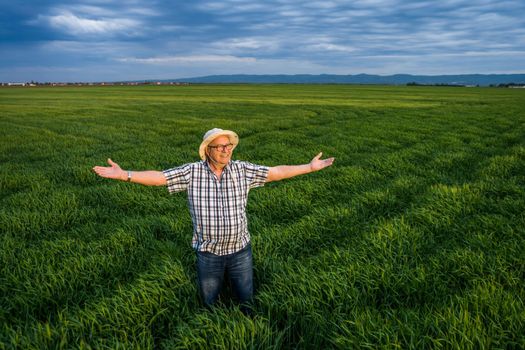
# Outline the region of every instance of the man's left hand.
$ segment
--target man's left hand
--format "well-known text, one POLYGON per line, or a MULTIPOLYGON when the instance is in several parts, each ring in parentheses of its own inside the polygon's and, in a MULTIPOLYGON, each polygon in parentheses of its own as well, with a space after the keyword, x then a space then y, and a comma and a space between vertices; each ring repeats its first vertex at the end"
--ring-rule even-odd
POLYGON ((335 158, 333 157, 322 160, 320 159, 322 155, 322 151, 316 156, 314 157, 310 163, 310 167, 312 171, 317 171, 329 166, 333 164, 335 158))

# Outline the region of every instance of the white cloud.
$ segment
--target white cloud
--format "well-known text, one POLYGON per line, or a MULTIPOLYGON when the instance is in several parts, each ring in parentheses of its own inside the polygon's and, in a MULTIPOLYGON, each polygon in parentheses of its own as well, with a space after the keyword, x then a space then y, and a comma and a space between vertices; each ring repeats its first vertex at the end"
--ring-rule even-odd
POLYGON ((316 9, 328 9, 337 8, 339 4, 337 2, 333 1, 313 1, 309 2, 306 2, 305 5, 306 7, 316 9))
POLYGON ((80 17, 68 11, 65 11, 59 14, 50 16, 42 16, 41 18, 49 23, 50 26, 58 30, 74 35, 97 34, 107 34, 126 33, 130 34, 136 30, 140 26, 139 22, 135 20, 122 18, 102 19, 92 19, 80 17))
POLYGON ((258 61, 252 57, 238 57, 227 55, 191 55, 189 56, 165 56, 159 57, 139 58, 133 57, 119 58, 116 60, 120 62, 135 63, 149 64, 160 65, 168 65, 184 63, 226 63, 253 62, 258 61))
POLYGON ((60 13, 69 12, 79 14, 83 16, 100 17, 111 17, 114 15, 114 11, 109 9, 97 6, 87 5, 74 5, 70 6, 57 9, 53 12, 60 13))
POLYGON ((347 45, 341 45, 329 43, 320 43, 316 44, 311 44, 304 47, 304 49, 316 52, 322 51, 321 52, 333 51, 350 53, 351 52, 355 52, 359 50, 355 47, 347 45))
POLYGON ((128 9, 126 9, 126 13, 134 15, 144 16, 148 16, 152 17, 157 16, 161 16, 162 14, 161 10, 156 10, 151 8, 141 7, 132 7, 128 9))
POLYGON ((81 55, 85 57, 87 56, 112 57, 119 53, 126 52, 135 52, 145 50, 139 44, 132 42, 126 42, 102 41, 98 42, 94 41, 85 41, 81 40, 75 41, 56 40, 42 43, 38 48, 47 53, 74 54, 81 55))
POLYGON ((47 14, 41 14, 34 20, 28 22, 28 24, 35 25, 44 25, 49 27, 56 31, 67 35, 80 36, 114 36, 121 35, 129 37, 132 36, 142 36, 147 23, 145 20, 152 16, 157 16, 159 13, 153 9, 142 7, 128 7, 121 9, 114 7, 110 8, 83 4, 75 4, 50 8, 47 14))
POLYGON ((254 1, 250 2, 230 0, 224 0, 220 1, 202 1, 196 5, 196 8, 203 11, 213 13, 230 14, 250 12, 265 12, 272 9, 272 4, 267 2, 260 2, 254 1))
POLYGON ((196 8, 203 11, 219 11, 224 10, 229 8, 229 4, 225 2, 205 2, 197 5, 196 8))
POLYGON ((178 25, 160 25, 162 26, 158 26, 158 28, 160 31, 169 32, 173 32, 180 31, 186 29, 186 27, 178 25))
POLYGON ((278 49, 280 45, 278 40, 274 37, 248 37, 244 38, 234 38, 216 42, 210 45, 216 50, 230 52, 238 50, 244 50, 264 52, 274 51, 278 49))

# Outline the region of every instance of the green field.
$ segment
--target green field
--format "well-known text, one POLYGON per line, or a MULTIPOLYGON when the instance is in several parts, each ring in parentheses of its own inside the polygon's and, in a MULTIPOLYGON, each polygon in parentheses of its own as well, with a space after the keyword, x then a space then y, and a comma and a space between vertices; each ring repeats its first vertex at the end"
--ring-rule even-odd
POLYGON ((311 85, 204 85, 186 86, 0 88, 0 349, 90 349, 282 348, 461 349, 525 349, 525 89, 311 85), (334 165, 320 172, 269 184, 250 193, 248 216, 254 252, 256 294, 253 318, 243 316, 226 288, 224 303, 209 311, 200 304, 196 283, 195 255, 190 245, 192 229, 185 193, 169 195, 165 188, 143 186, 99 178, 90 170, 110 157, 125 169, 160 170, 198 160, 198 147, 205 131, 214 127, 236 130, 241 139, 233 157, 269 166, 306 163, 320 151, 336 158, 334 165))

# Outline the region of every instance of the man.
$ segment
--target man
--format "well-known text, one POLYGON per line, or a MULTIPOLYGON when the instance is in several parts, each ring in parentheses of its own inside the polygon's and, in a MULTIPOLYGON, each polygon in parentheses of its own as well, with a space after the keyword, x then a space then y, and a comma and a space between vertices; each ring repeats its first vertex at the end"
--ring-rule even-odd
POLYGON ((321 160, 321 152, 308 164, 301 165, 266 167, 242 161, 232 161, 232 154, 239 141, 238 135, 232 131, 215 128, 205 133, 199 149, 199 154, 202 161, 188 164, 162 171, 124 171, 118 165, 108 158, 109 167, 94 166, 93 170, 101 177, 137 183, 150 186, 167 186, 170 193, 186 191, 193 227, 192 247, 197 251, 197 273, 200 292, 204 303, 208 306, 213 304, 218 298, 226 271, 236 295, 243 306, 251 300, 253 295, 253 271, 252 254, 248 230, 246 212, 247 197, 250 189, 262 186, 267 182, 276 181, 320 170, 333 164, 334 158, 321 160))

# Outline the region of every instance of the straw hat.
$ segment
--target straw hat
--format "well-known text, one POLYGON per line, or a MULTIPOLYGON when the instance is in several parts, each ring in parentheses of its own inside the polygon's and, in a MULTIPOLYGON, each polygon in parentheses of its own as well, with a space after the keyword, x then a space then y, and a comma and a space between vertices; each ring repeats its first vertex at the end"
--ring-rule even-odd
POLYGON ((205 151, 208 145, 215 139, 220 136, 227 136, 233 145, 232 151, 238 144, 239 140, 238 136, 235 132, 228 130, 224 130, 219 128, 215 128, 208 131, 204 134, 203 140, 199 148, 199 154, 201 159, 204 160, 206 159, 206 155, 205 151))

